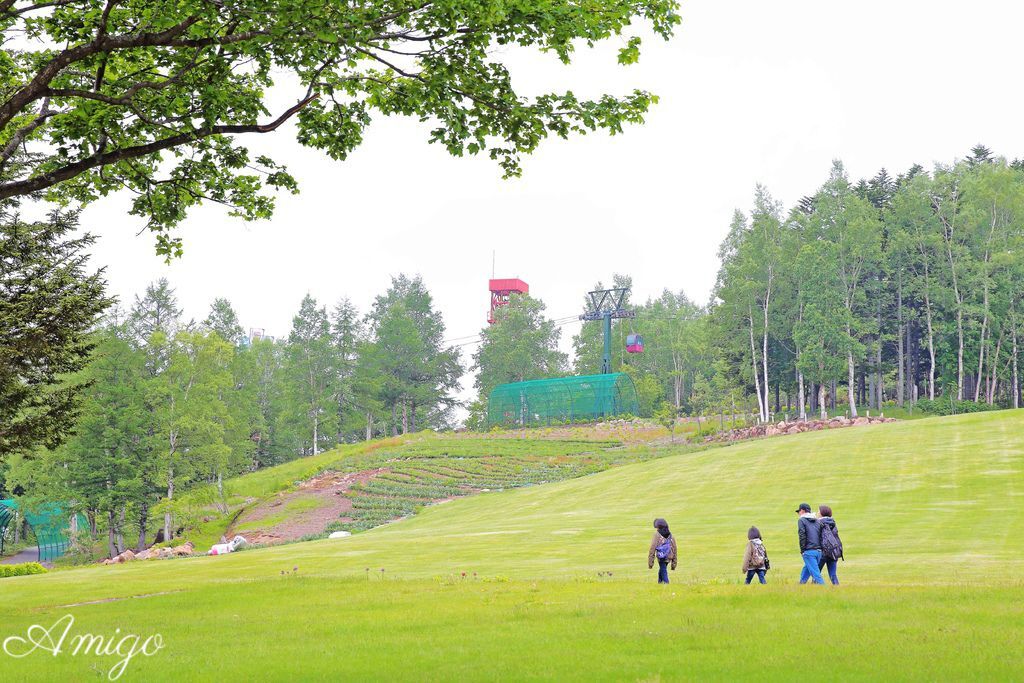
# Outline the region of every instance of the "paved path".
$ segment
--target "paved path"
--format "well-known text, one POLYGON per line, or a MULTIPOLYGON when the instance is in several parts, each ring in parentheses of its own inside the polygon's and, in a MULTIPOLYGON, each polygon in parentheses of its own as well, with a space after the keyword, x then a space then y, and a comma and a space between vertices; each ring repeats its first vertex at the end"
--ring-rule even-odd
POLYGON ((32 547, 21 551, 14 556, 0 558, 0 564, 18 564, 38 561, 38 548, 32 547))

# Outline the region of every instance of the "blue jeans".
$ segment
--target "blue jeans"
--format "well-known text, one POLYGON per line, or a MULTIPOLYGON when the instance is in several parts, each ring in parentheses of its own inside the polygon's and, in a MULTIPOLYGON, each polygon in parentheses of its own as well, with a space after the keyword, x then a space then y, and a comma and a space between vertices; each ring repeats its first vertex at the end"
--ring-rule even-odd
POLYGON ((832 585, 839 585, 839 581, 837 575, 837 561, 828 559, 823 557, 819 563, 819 571, 826 566, 828 567, 828 572, 832 585))
POLYGON ((752 569, 748 570, 745 583, 749 585, 756 574, 761 584, 766 584, 766 579, 765 577, 766 573, 766 569, 752 569))
POLYGON ((800 577, 800 584, 805 584, 809 578, 816 584, 824 584, 824 580, 819 569, 819 565, 821 562, 821 550, 807 550, 802 553, 804 565, 800 577))
POLYGON ((668 568, 669 560, 658 560, 659 565, 658 580, 658 584, 668 584, 669 582, 668 568))

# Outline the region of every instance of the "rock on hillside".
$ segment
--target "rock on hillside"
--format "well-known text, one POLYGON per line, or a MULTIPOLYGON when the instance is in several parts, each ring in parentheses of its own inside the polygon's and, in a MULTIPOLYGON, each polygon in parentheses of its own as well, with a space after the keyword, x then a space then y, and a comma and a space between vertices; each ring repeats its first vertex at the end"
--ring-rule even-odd
POLYGON ((823 420, 819 419, 803 421, 781 422, 773 424, 765 424, 723 432, 706 437, 704 442, 721 441, 733 442, 748 439, 800 433, 825 429, 834 429, 892 422, 896 419, 877 416, 869 417, 863 416, 851 419, 843 416, 823 420))
POLYGON ((129 549, 118 555, 112 558, 103 560, 99 563, 105 565, 119 564, 135 560, 158 559, 168 559, 174 557, 184 557, 194 554, 194 546, 190 540, 182 545, 174 547, 152 547, 137 553, 129 549))

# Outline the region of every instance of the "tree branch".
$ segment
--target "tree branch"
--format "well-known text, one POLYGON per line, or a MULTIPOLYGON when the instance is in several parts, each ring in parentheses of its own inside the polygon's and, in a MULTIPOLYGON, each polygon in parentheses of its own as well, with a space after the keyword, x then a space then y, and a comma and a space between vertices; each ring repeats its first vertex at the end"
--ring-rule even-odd
POLYGON ((94 168, 112 164, 120 161, 153 154, 166 149, 192 143, 211 136, 250 133, 268 133, 273 131, 319 96, 315 94, 301 100, 274 120, 264 124, 240 124, 218 125, 203 129, 189 131, 141 145, 118 149, 108 153, 96 154, 37 177, 0 185, 0 201, 11 197, 39 192, 94 168))
POLYGON ((2 171, 8 161, 14 154, 17 150, 18 146, 22 144, 32 132, 38 128, 49 118, 59 112, 49 110, 49 98, 45 98, 43 102, 39 115, 31 122, 17 131, 0 152, 0 171, 2 171))
POLYGON ((182 78, 197 66, 199 53, 198 49, 191 62, 180 71, 172 76, 167 77, 161 81, 142 81, 131 86, 122 95, 116 96, 107 95, 97 92, 85 90, 68 88, 47 88, 43 91, 46 96, 56 98, 78 98, 95 100, 116 106, 130 105, 133 96, 144 89, 158 91, 180 82, 182 78))
POLYGON ((95 54, 108 51, 139 47, 167 45, 199 21, 199 17, 194 16, 162 32, 119 36, 104 36, 85 44, 70 48, 59 53, 39 71, 29 83, 17 91, 5 102, 0 106, 0 130, 4 127, 27 105, 41 97, 51 81, 67 66, 95 54))
POLYGON ((10 9, 15 4, 16 0, 4 0, 0 5, 0 15, 5 15, 8 17, 17 17, 28 13, 34 11, 51 7, 57 7, 71 5, 81 0, 52 0, 23 7, 12 10, 10 9))

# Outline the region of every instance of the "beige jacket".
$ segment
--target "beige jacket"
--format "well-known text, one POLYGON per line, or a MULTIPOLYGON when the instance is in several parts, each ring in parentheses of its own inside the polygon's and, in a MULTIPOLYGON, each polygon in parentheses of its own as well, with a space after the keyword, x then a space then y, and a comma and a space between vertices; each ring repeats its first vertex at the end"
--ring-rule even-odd
MULTIPOLYGON (((649 568, 653 568, 654 564, 657 559, 656 551, 657 547, 665 540, 657 530, 653 536, 649 550, 648 562, 649 568)), ((671 569, 675 569, 677 565, 677 547, 676 540, 673 534, 670 534, 667 540, 671 543, 671 551, 669 557, 665 558, 671 562, 671 569)))

